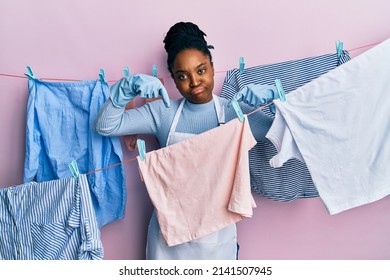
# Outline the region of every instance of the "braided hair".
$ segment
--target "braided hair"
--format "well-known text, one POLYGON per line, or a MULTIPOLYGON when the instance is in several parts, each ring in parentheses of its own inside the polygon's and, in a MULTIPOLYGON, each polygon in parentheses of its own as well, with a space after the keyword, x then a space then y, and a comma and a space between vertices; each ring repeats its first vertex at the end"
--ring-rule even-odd
POLYGON ((171 27, 163 40, 165 49, 168 55, 167 61, 168 69, 173 76, 172 70, 174 61, 178 53, 186 49, 195 49, 200 51, 204 54, 208 56, 212 65, 213 64, 210 49, 214 49, 214 46, 208 45, 204 37, 207 36, 196 24, 189 22, 178 22, 171 27))

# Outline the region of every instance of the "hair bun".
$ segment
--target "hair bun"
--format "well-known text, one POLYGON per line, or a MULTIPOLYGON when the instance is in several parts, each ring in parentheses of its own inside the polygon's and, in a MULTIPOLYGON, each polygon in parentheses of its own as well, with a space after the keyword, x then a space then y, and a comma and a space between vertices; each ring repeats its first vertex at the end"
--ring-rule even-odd
POLYGON ((203 38, 207 35, 202 31, 201 31, 197 25, 191 22, 178 22, 170 28, 163 42, 165 43, 164 47, 167 52, 172 48, 174 47, 177 42, 181 42, 191 40, 196 40, 200 41, 206 45, 207 47, 207 41, 203 38))
POLYGON ((200 51, 209 57, 212 65, 212 56, 209 50, 215 48, 207 43, 205 39, 206 34, 195 24, 190 22, 178 22, 171 27, 167 33, 163 41, 164 43, 164 47, 168 55, 167 62, 169 71, 170 71, 172 75, 172 69, 174 61, 178 53, 186 49, 195 49, 200 51))

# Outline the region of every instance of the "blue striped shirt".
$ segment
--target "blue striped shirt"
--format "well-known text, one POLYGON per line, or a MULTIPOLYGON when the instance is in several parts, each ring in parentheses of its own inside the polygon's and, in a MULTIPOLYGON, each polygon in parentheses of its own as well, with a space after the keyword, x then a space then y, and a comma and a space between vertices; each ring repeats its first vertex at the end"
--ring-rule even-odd
POLYGON ((102 259, 104 253, 96 218, 93 208, 86 175, 81 175, 77 181, 72 177, 39 183, 33 182, 0 189, 0 259, 9 260, 51 260, 102 259))
MULTIPOLYGON (((251 186, 253 191, 260 194, 265 197, 278 201, 290 201, 301 198, 318 197, 318 193, 315 187, 310 174, 305 163, 303 163, 295 159, 291 159, 279 168, 271 168, 269 161, 277 152, 272 144, 265 142, 259 142, 250 152, 250 160, 251 186)), ((280 79, 284 89, 287 93, 324 74, 350 59, 348 51, 344 51, 339 58, 336 54, 329 54, 284 62, 246 68, 241 75, 239 69, 234 69, 227 72, 222 88, 221 97, 231 99, 234 94, 250 83, 268 84, 273 85, 275 79, 280 79)), ((274 118, 268 107, 263 110, 268 116, 274 118)))

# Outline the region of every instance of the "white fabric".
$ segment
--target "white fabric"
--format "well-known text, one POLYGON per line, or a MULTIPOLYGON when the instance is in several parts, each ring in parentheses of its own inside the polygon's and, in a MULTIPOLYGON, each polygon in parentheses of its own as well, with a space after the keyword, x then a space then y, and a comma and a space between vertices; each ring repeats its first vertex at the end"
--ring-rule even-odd
POLYGON ((286 103, 274 100, 277 110, 275 120, 267 135, 279 152, 270 162, 271 166, 276 167, 281 166, 288 158, 297 158, 305 161, 311 174, 316 187, 330 214, 335 214, 365 204, 378 200, 390 194, 390 39, 382 43, 307 84, 289 93, 286 103))

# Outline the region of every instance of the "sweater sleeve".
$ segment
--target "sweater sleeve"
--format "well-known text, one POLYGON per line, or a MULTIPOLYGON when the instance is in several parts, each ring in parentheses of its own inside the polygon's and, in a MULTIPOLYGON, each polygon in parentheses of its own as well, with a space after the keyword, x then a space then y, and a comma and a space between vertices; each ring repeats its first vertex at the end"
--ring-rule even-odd
POLYGON ((95 122, 95 128, 96 132, 104 136, 118 136, 136 134, 156 134, 157 128, 157 123, 156 119, 151 112, 150 105, 149 103, 139 108, 128 110, 123 109, 125 108, 117 108, 112 104, 111 97, 105 103, 99 112, 95 122))

